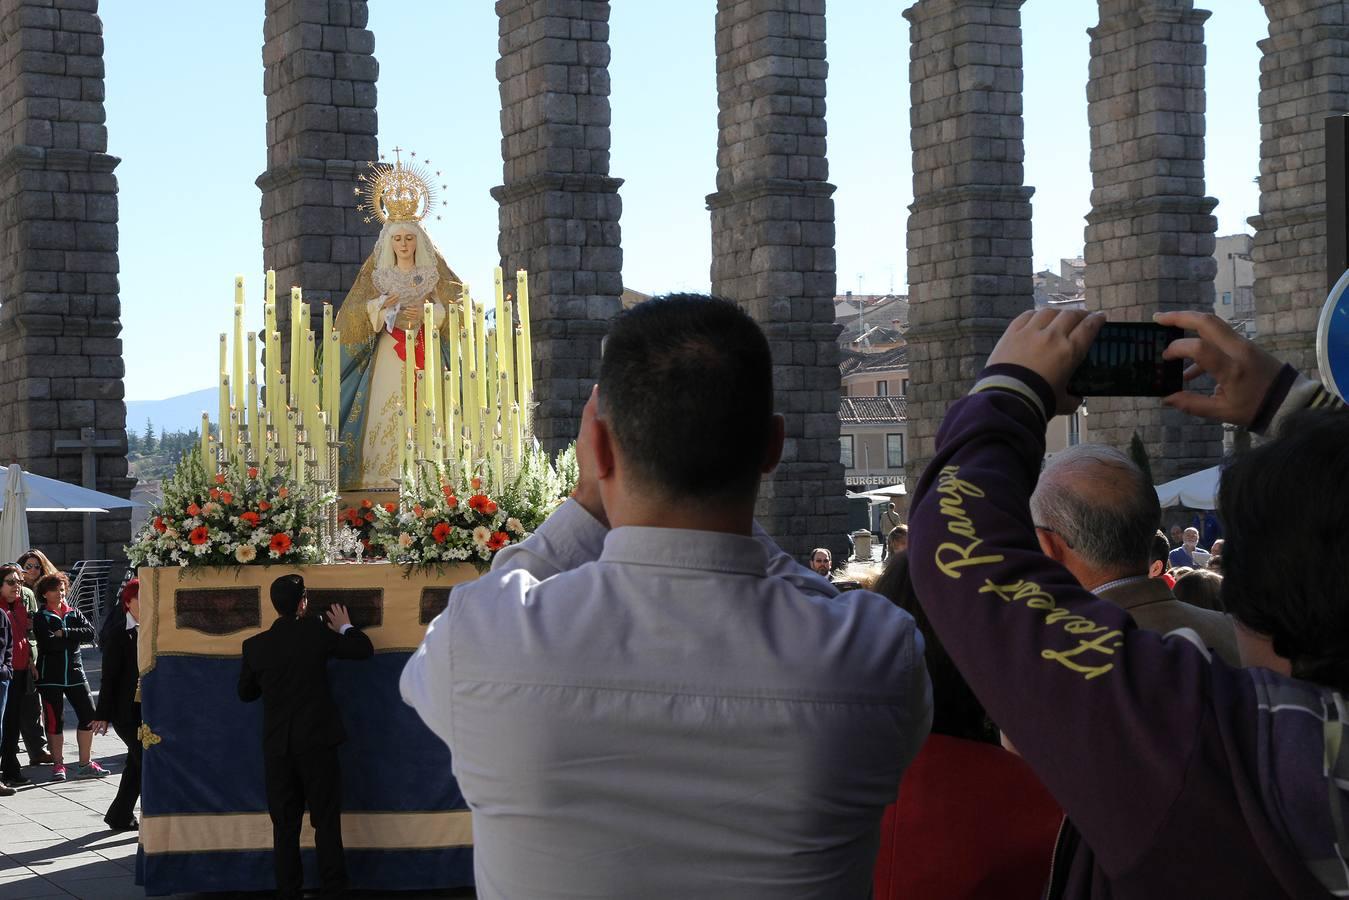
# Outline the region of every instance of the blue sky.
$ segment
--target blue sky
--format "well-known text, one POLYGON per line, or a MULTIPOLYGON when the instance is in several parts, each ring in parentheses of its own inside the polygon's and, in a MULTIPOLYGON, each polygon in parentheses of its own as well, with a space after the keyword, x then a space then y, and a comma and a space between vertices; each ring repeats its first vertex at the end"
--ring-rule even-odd
MULTIPOLYGON (((110 153, 119 156, 121 291, 129 399, 157 399, 212 385, 218 333, 230 326, 233 274, 243 272, 249 287, 249 328, 261 320, 260 193, 253 183, 265 166, 265 102, 262 90, 262 3, 215 4, 208 18, 197 3, 140 0, 104 6, 110 153)), ((611 174, 622 179, 625 284, 646 292, 708 288, 710 233, 705 201, 715 178, 716 110, 712 1, 698 3, 615 2, 611 21, 613 133, 611 174)), ((501 182, 496 16, 487 0, 407 3, 376 0, 369 5, 380 69, 378 109, 383 150, 398 144, 433 158, 448 187, 440 220, 429 228, 451 266, 472 283, 486 286, 496 259, 497 208, 488 191, 501 182)), ((838 290, 905 290, 905 220, 912 197, 908 121, 908 33, 901 3, 832 0, 829 13, 828 152, 836 197, 838 290)), ((1030 0, 1023 8, 1025 53, 1026 182, 1034 187, 1034 259, 1037 270, 1080 252, 1090 189, 1085 91, 1089 28, 1095 21, 1095 4, 1079 0, 1030 0)), ((1259 3, 1228 1, 1208 20, 1208 193, 1218 198, 1219 234, 1243 231, 1257 207, 1259 41, 1267 26, 1259 3)))

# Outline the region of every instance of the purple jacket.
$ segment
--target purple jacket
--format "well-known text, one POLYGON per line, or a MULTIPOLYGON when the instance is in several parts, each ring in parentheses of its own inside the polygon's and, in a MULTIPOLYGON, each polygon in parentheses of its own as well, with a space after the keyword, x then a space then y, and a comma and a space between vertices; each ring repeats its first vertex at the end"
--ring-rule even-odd
POLYGON ((988 369, 971 394, 953 404, 938 435, 936 455, 919 484, 911 508, 911 571, 921 601, 942 641, 995 722, 1003 729, 1076 825, 1089 852, 1076 852, 1060 886, 1063 897, 1157 900, 1168 898, 1328 898, 1349 886, 1336 850, 1336 821, 1349 822, 1349 750, 1344 703, 1333 691, 1258 669, 1233 669, 1184 638, 1139 630, 1121 608, 1093 596, 1037 547, 1028 502, 1040 470, 1051 390, 1037 374, 1019 367, 1001 366, 988 369), (1326 778, 1325 763, 1330 753, 1337 783, 1326 778))

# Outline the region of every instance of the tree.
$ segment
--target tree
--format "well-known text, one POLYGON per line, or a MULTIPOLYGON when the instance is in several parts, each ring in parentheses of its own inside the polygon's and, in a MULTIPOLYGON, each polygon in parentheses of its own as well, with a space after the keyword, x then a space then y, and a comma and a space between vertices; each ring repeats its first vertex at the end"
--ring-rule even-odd
POLYGON ((1155 484, 1149 458, 1144 444, 1139 434, 1135 431, 1132 436, 1129 448, 1129 455, 1133 461, 1143 473, 1149 484, 1155 484))
POLYGON ((137 453, 140 447, 140 435, 133 430, 127 429, 126 433, 127 437, 127 442, 128 454, 137 453))
POLYGON ((147 417, 142 437, 143 452, 148 454, 153 452, 156 446, 155 433, 154 427, 150 419, 147 417))

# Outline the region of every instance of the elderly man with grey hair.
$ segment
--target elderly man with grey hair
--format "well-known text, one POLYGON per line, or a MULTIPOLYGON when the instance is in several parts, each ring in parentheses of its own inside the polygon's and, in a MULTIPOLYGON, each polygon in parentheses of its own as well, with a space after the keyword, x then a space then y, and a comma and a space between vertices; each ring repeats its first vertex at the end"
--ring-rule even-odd
POLYGON ((1148 578, 1152 543, 1160 518, 1160 504, 1155 490, 1143 473, 1126 455, 1108 446, 1085 444, 1057 453, 1047 463, 1029 502, 1039 544, 1046 555, 1061 563, 1086 589, 1126 610, 1140 627, 1163 633, 1187 627, 1230 665, 1240 666, 1232 624, 1223 614, 1180 603, 1160 579, 1148 578))

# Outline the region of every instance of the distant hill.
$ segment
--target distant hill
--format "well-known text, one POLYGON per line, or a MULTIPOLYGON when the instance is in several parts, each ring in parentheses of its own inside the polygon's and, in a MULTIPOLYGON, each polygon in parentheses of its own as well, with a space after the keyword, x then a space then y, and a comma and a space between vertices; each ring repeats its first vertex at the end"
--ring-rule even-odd
POLYGON ((162 430, 169 432, 188 431, 200 428, 202 411, 210 412, 212 420, 218 418, 218 391, 215 387, 158 400, 127 400, 127 428, 142 433, 147 418, 154 424, 156 435, 162 430))

